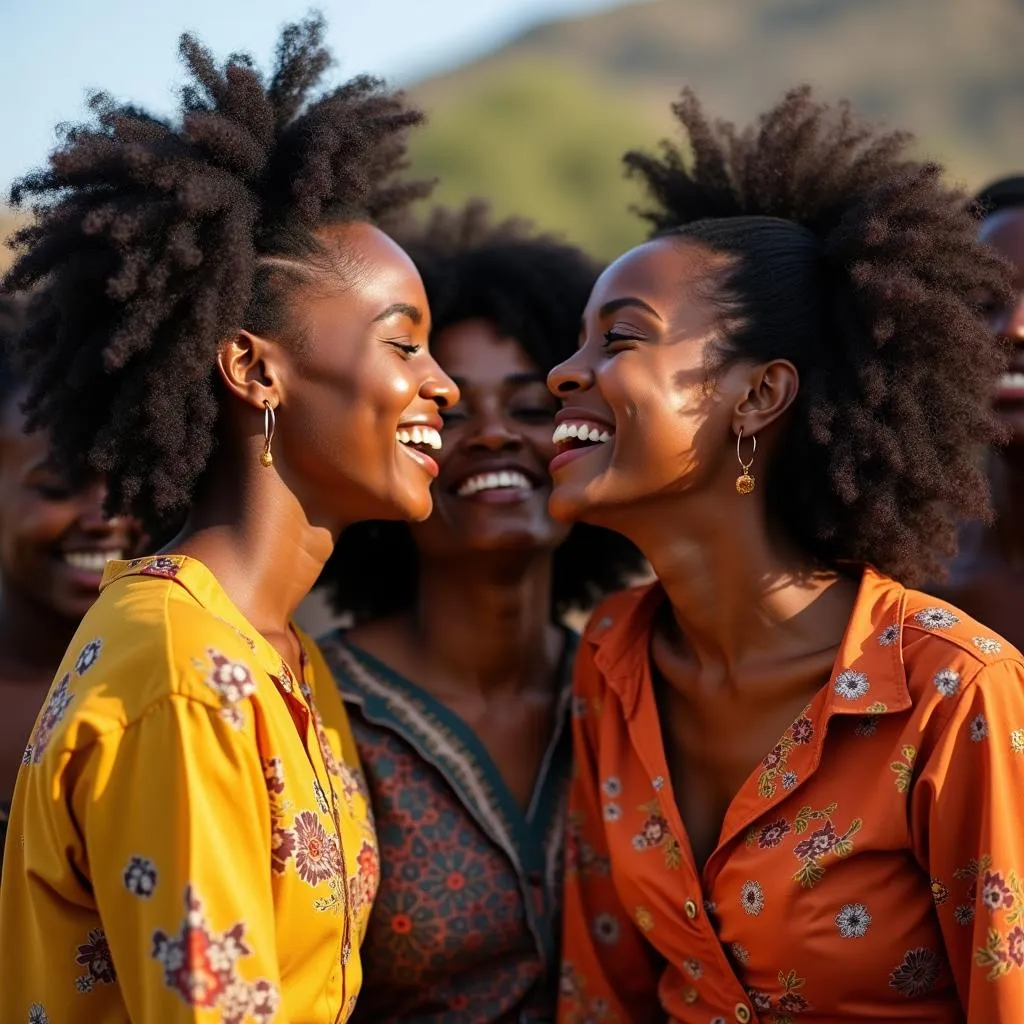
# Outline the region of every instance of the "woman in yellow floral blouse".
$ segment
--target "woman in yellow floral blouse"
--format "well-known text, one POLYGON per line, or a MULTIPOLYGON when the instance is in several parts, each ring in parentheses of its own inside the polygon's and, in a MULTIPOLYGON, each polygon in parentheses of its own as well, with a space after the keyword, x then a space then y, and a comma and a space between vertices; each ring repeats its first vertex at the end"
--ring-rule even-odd
POLYGON ((28 376, 30 422, 49 429, 56 458, 68 473, 107 472, 113 510, 138 512, 147 522, 186 521, 165 554, 108 567, 101 594, 67 651, 23 758, 14 797, 0 900, 0 1019, 33 1023, 345 1021, 362 983, 359 947, 378 879, 376 844, 351 735, 318 650, 290 624, 292 612, 314 582, 342 526, 365 517, 419 519, 428 516, 440 411, 458 392, 427 353, 428 313, 421 280, 406 254, 370 222, 422 191, 392 181, 402 164, 404 130, 420 118, 373 79, 360 78, 311 102, 308 97, 328 63, 318 19, 285 30, 273 75, 265 81, 246 57, 232 57, 222 71, 189 36, 181 44, 191 78, 176 125, 99 96, 95 123, 69 132, 46 171, 24 179, 14 194, 37 200, 37 222, 23 233, 9 284, 44 288, 17 350, 28 376), (320 688, 334 729, 326 733, 312 694, 320 688))

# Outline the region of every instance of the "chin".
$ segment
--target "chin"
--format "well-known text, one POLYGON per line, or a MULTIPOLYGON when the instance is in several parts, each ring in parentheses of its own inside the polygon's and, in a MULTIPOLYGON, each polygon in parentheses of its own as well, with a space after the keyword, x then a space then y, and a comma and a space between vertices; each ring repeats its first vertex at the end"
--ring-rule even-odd
POLYGON ((559 486, 555 484, 548 501, 548 510, 551 517, 557 522, 569 525, 586 520, 586 514, 591 507, 590 503, 583 498, 577 487, 570 485, 559 486))

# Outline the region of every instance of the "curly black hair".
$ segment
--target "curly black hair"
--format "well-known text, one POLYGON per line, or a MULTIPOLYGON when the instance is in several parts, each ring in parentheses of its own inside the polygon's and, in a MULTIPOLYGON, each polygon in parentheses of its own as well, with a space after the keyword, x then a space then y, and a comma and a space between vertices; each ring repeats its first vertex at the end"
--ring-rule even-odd
POLYGON ((19 255, 5 281, 11 290, 40 285, 28 327, 14 347, 26 377, 28 426, 50 428, 56 460, 67 470, 103 472, 110 482, 110 511, 136 513, 146 522, 163 521, 187 505, 215 447, 219 401, 213 372, 218 344, 241 328, 282 337, 290 330, 286 301, 291 283, 331 269, 313 231, 330 222, 385 220, 431 186, 395 178, 406 167, 405 134, 423 118, 375 78, 361 76, 320 95, 313 95, 332 59, 322 43, 324 23, 316 14, 282 30, 272 75, 266 82, 248 55, 231 55, 222 69, 191 35, 182 36, 179 48, 190 79, 181 92, 180 118, 173 123, 99 93, 92 97, 93 122, 68 128, 49 165, 14 184, 10 195, 15 207, 31 199, 36 221, 13 236, 19 255))
POLYGON ((20 294, 0 293, 0 414, 7 411, 7 404, 19 388, 19 380, 11 364, 9 353, 21 333, 25 328, 27 320, 27 297, 20 294))
POLYGON ((763 470, 769 519, 821 564, 867 563, 910 585, 942 577, 946 560, 955 553, 958 523, 991 516, 979 448, 1002 437, 991 400, 1004 358, 985 324, 984 305, 1008 291, 1007 265, 975 238, 976 225, 961 193, 943 185, 941 167, 907 157, 909 134, 878 131, 856 119, 846 103, 831 109, 800 86, 743 133, 727 122, 711 122, 689 89, 672 108, 688 139, 691 155, 665 140, 658 155, 632 151, 625 156, 626 171, 644 184, 652 204, 637 211, 653 226, 652 235, 679 234, 729 258, 716 292, 721 318, 718 358, 723 361, 790 359, 800 372, 800 391, 771 464, 763 470))
POLYGON ((980 219, 990 216, 1002 210, 1024 207, 1024 175, 1016 175, 999 179, 986 185, 973 199, 974 213, 980 219))
MULTIPOLYGON (((494 224, 487 203, 475 199, 458 211, 436 208, 421 227, 408 222, 395 232, 398 241, 414 259, 425 282, 435 334, 456 323, 478 318, 490 322, 500 335, 515 338, 544 373, 569 356, 575 349, 581 316, 599 268, 579 250, 552 236, 538 233, 527 220, 513 218, 494 224)), ((369 522, 350 526, 342 534, 319 580, 336 611, 360 623, 410 608, 416 599, 418 557, 409 526, 396 522, 369 522)), ((633 545, 616 533, 579 523, 554 555, 552 609, 559 616, 571 610, 588 610, 605 594, 623 586, 644 567, 642 558, 633 545)))

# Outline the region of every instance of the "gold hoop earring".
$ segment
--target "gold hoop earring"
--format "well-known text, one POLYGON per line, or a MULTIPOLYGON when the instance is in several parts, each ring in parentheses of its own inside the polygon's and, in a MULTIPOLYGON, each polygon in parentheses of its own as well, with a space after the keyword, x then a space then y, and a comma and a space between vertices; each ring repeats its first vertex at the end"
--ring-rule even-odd
POLYGON ((755 488, 755 480, 749 471, 753 463, 757 445, 756 436, 751 437, 753 444, 750 460, 744 463, 741 452, 741 443, 743 436, 742 426, 737 436, 737 458, 740 464, 742 471, 741 475, 736 479, 736 489, 739 494, 745 495, 751 493, 755 488))
POLYGON ((265 440, 264 449, 260 457, 260 462, 263 467, 268 468, 273 465, 273 457, 271 451, 271 444, 273 439, 276 422, 276 415, 274 410, 269 401, 264 400, 264 432, 265 440))

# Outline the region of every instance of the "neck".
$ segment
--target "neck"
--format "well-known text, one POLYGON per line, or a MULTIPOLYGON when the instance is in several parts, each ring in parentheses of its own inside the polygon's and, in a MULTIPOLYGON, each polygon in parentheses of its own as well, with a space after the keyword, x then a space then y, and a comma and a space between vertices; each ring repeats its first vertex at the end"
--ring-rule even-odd
POLYGON ((5 582, 0 589, 0 652, 5 675, 50 682, 78 626, 78 622, 44 605, 27 595, 12 589, 5 582))
POLYGON ((458 680, 461 688, 485 692, 528 689, 543 680, 545 688, 555 672, 561 653, 561 632, 553 622, 551 601, 552 553, 542 552, 527 557, 521 552, 502 552, 469 557, 454 566, 447 560, 436 565, 421 557, 416 608, 411 620, 415 643, 424 653, 424 661, 437 669, 441 678, 458 680))
POLYGON ((781 545, 769 532, 762 507, 755 500, 738 509, 731 523, 723 524, 721 501, 687 496, 684 500, 673 499, 642 510, 630 509, 629 521, 601 523, 628 536, 646 557, 670 601, 674 625, 688 656, 704 669, 713 668, 733 677, 744 667, 828 646, 835 636, 823 641, 820 615, 808 616, 802 614, 840 578, 836 572, 815 566, 811 560, 781 545))
POLYGON ((286 633, 295 610, 313 586, 331 552, 342 524, 313 524, 297 498, 274 469, 264 469, 255 458, 230 459, 230 472, 224 464, 210 467, 185 528, 165 550, 198 558, 209 568, 234 604, 255 628, 265 636, 286 633))
POLYGON ((996 518, 993 524, 985 532, 983 543, 987 552, 1012 568, 1024 568, 1024 446, 1018 445, 990 453, 989 478, 996 518))

